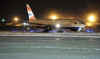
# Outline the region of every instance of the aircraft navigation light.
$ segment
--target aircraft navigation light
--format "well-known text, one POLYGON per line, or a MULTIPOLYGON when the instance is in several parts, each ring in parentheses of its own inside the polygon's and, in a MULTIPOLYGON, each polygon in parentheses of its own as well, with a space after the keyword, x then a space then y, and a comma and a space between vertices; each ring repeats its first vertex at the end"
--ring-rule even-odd
POLYGON ((60 28, 62 26, 60 24, 56 24, 56 28, 60 28))

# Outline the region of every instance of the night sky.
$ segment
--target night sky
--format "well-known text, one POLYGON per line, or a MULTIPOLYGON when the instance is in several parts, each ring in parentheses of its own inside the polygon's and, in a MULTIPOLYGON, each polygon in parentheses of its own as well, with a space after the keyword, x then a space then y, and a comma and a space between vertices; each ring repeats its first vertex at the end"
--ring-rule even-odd
POLYGON ((36 17, 40 17, 44 15, 48 10, 57 10, 63 13, 67 13, 67 12, 75 14, 80 14, 85 11, 90 9, 91 11, 91 9, 96 10, 100 10, 100 1, 98 0, 0 0, 0 16, 4 16, 8 17, 19 16, 23 18, 25 18, 27 15, 26 11, 25 4, 28 3, 31 5, 32 9, 34 12, 36 16, 36 17))

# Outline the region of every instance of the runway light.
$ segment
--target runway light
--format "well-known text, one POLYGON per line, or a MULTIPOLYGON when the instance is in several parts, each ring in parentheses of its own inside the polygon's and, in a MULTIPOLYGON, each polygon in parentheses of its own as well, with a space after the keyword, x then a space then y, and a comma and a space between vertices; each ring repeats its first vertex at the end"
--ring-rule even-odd
POLYGON ((92 29, 87 29, 86 32, 94 32, 94 30, 92 29))

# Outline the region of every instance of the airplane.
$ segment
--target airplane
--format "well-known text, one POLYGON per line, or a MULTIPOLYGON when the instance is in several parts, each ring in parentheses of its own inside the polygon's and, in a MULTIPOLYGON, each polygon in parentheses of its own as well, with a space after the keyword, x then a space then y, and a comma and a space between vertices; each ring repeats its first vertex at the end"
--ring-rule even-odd
POLYGON ((84 30, 85 26, 84 22, 83 24, 81 20, 74 19, 70 18, 58 19, 54 20, 50 19, 37 19, 35 16, 35 15, 32 10, 29 4, 26 4, 26 6, 28 17, 28 22, 15 24, 15 25, 11 22, 12 23, 7 23, 7 25, 12 26, 16 28, 25 28, 23 29, 28 28, 28 30, 31 29, 31 32, 66 32, 70 30, 73 31, 80 31, 84 30))
POLYGON ((35 17, 35 14, 32 12, 32 10, 29 4, 26 4, 27 12, 28 13, 28 17, 29 17, 29 23, 32 27, 36 27, 39 28, 39 27, 45 29, 46 31, 50 31, 50 30, 58 30, 58 31, 62 29, 66 30, 66 29, 70 29, 70 30, 82 31, 85 28, 85 24, 84 23, 83 24, 81 20, 71 19, 70 18, 65 18, 65 19, 57 19, 55 21, 50 19, 38 19, 35 17), (58 30, 59 27, 59 30, 58 30), (47 30, 48 29, 48 30, 47 30))

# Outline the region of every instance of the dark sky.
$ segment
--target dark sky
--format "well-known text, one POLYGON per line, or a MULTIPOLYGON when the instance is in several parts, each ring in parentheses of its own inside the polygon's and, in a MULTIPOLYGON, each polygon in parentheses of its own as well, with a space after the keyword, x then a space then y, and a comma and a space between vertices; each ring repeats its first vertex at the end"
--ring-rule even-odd
POLYGON ((28 3, 32 6, 32 9, 35 13, 37 17, 39 17, 43 15, 44 14, 46 13, 44 12, 50 10, 53 9, 51 10, 55 9, 61 11, 63 13, 65 13, 70 12, 76 14, 74 13, 79 14, 85 10, 90 9, 98 9, 99 11, 100 7, 100 1, 98 0, 0 0, 0 16, 7 16, 11 17, 16 16, 20 16, 25 17, 27 15, 25 7, 25 4, 28 3))

